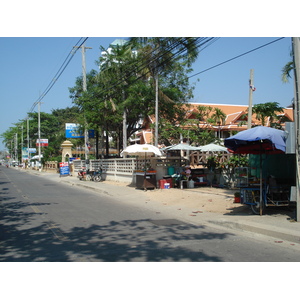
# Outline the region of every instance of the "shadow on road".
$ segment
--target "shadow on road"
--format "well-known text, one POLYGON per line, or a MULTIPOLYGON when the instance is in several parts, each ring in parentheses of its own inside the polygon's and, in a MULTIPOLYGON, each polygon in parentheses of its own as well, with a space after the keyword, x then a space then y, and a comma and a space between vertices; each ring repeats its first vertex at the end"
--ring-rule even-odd
POLYGON ((205 240, 221 240, 227 237, 228 233, 218 233, 206 232, 204 226, 195 226, 187 223, 165 222, 156 223, 149 219, 125 220, 117 222, 112 221, 104 225, 93 224, 85 227, 74 227, 66 233, 60 230, 59 225, 46 220, 41 223, 36 221, 38 214, 29 209, 30 204, 19 201, 15 198, 9 198, 1 197, 0 246, 0 262, 31 262, 35 261, 48 262, 92 261, 113 262, 144 261, 148 262, 171 261, 212 261, 217 262, 222 260, 218 257, 201 251, 201 242, 205 240), (196 250, 192 250, 185 247, 188 242, 197 243, 196 250))

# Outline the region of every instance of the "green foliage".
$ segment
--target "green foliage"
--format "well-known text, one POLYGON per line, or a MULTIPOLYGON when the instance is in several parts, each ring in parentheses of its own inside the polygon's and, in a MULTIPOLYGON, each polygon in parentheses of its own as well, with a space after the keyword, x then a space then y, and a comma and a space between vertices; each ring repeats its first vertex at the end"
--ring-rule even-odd
POLYGON ((209 170, 214 171, 215 169, 220 167, 219 157, 215 156, 212 156, 208 158, 207 161, 206 166, 209 170))
POLYGON ((277 114, 283 112, 283 107, 280 106, 278 102, 267 102, 265 103, 253 105, 252 112, 256 114, 256 116, 257 120, 261 121, 262 126, 266 126, 267 118, 269 118, 270 123, 271 127, 275 127, 277 123, 279 126, 278 122, 281 119, 278 119, 277 114))
POLYGON ((228 160, 224 162, 219 164, 218 168, 220 168, 227 177, 229 182, 233 182, 232 181, 234 177, 234 171, 236 167, 247 167, 249 164, 249 156, 247 155, 232 155, 228 160))
POLYGON ((234 171, 236 167, 247 167, 249 163, 249 159, 248 155, 232 155, 228 160, 221 162, 220 158, 221 159, 222 155, 216 155, 208 158, 207 161, 206 166, 209 170, 213 171, 216 169, 220 169, 225 175, 228 179, 228 183, 232 182, 234 177, 234 171))
MULTIPOLYGON (((127 137, 129 137, 141 128, 139 121, 155 113, 155 76, 159 75, 159 113, 160 125, 162 119, 173 124, 182 118, 182 104, 187 102, 192 96, 192 89, 189 85, 187 73, 191 71, 190 64, 197 53, 196 47, 192 48, 194 38, 138 38, 142 44, 138 44, 132 41, 121 46, 115 46, 97 61, 100 71, 87 74, 87 92, 82 91, 82 78, 78 77, 73 88, 68 89, 73 102, 83 114, 85 120, 90 128, 108 132, 110 136, 114 135, 117 141, 121 141, 123 132, 123 116, 126 111, 127 137), (175 57, 171 51, 165 51, 176 40, 178 49, 189 48, 186 55, 175 57)), ((102 52, 106 50, 101 47, 102 52)))
MULTIPOLYGON (((42 112, 40 113, 41 127, 41 139, 48 139, 49 145, 50 146, 42 148, 43 158, 44 161, 51 161, 56 160, 56 158, 60 156, 61 146, 62 143, 65 139, 65 123, 76 123, 79 116, 79 111, 77 107, 67 108, 65 109, 53 109, 51 114, 42 112)), ((15 127, 11 127, 5 132, 2 135, 4 142, 10 153, 13 153, 17 145, 18 153, 18 160, 21 161, 21 147, 27 147, 27 139, 29 139, 29 148, 36 148, 36 141, 38 138, 38 113, 34 112, 28 114, 29 121, 27 123, 27 119, 21 121, 15 124, 15 127), (17 133, 17 141, 14 139, 17 133), (30 128, 26 128, 28 124, 30 128), (27 131, 29 135, 27 138, 27 131), (21 140, 23 135, 23 141, 21 140)), ((76 139, 75 143, 82 143, 82 139, 76 139)))

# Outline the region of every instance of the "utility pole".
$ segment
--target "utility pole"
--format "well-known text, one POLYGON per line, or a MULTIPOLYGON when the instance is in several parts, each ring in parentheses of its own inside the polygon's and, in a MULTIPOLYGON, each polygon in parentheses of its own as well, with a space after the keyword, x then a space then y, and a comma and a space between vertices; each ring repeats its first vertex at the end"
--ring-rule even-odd
POLYGON ((155 94, 156 99, 155 100, 155 146, 158 147, 158 126, 159 122, 158 107, 158 71, 155 72, 157 72, 155 76, 155 85, 156 89, 155 94))
POLYGON ((249 129, 251 128, 252 120, 252 96, 254 90, 253 79, 253 74, 254 70, 252 68, 250 71, 249 88, 249 97, 248 114, 248 120, 247 129, 249 129))
POLYGON ((300 93, 300 42, 299 37, 293 37, 292 40, 293 53, 294 73, 294 90, 295 94, 294 105, 294 121, 296 145, 295 147, 296 157, 296 219, 299 223, 300 219, 300 93))
MULTIPOLYGON (((123 151, 127 146, 127 116, 126 107, 124 107, 123 116, 123 151)), ((123 96, 123 100, 125 103, 125 93, 123 89, 122 96, 123 96)))
MULTIPOLYGON (((86 69, 85 50, 88 49, 93 49, 89 47, 85 47, 85 44, 84 44, 79 48, 81 48, 82 54, 82 66, 83 84, 83 92, 87 91, 86 74, 86 69)), ((87 162, 89 158, 89 149, 88 147, 89 143, 89 139, 87 125, 86 118, 85 121, 85 128, 84 133, 85 151, 85 161, 87 162)), ((80 47, 74 46, 74 48, 78 48, 80 47)))
POLYGON ((30 161, 29 152, 29 117, 27 117, 27 160, 28 166, 30 161))
POLYGON ((40 107, 41 103, 39 100, 38 105, 38 142, 39 140, 38 145, 38 155, 39 167, 39 171, 41 171, 41 131, 40 126, 41 128, 40 119, 40 107))
POLYGON ((21 125, 21 161, 23 165, 23 147, 24 147, 23 143, 24 139, 23 132, 23 125, 21 125))
POLYGON ((15 133, 15 137, 14 148, 15 152, 14 150, 15 160, 16 161, 18 162, 18 133, 15 133))
POLYGON ((127 146, 127 117, 126 108, 124 108, 123 117, 123 148, 124 150, 127 146))

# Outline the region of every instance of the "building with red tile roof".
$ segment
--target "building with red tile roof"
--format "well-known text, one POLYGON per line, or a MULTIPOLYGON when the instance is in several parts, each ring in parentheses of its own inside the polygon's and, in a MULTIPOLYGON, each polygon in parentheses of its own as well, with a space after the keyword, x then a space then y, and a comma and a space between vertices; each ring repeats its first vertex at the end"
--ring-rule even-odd
MULTIPOLYGON (((186 118, 198 123, 197 125, 201 128, 206 129, 208 128, 216 132, 216 136, 220 136, 220 138, 226 138, 230 136, 238 131, 242 131, 247 129, 248 117, 248 105, 215 104, 207 103, 190 103, 183 108, 186 109, 186 118), (220 109, 225 115, 224 121, 214 125, 210 122, 206 122, 208 118, 212 117, 215 108, 220 109), (210 107, 211 109, 207 116, 199 120, 199 107, 210 107)), ((143 126, 145 128, 136 135, 140 137, 140 143, 153 143, 153 139, 154 133, 152 128, 151 130, 150 124, 155 124, 155 116, 149 116, 147 120, 145 120, 143 126)), ((289 122, 293 122, 293 108, 284 108, 283 113, 279 113, 278 116, 283 117, 289 122)), ((251 126, 261 125, 261 121, 257 120, 256 116, 254 113, 252 116, 251 126)), ((270 126, 270 118, 265 119, 265 126, 270 126)), ((185 125, 184 128, 188 129, 191 125, 185 125)))

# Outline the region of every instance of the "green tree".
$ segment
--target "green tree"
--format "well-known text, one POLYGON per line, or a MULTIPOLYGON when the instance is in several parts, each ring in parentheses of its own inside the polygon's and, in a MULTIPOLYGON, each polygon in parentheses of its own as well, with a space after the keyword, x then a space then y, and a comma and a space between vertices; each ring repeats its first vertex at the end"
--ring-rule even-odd
POLYGON ((213 113, 211 117, 213 124, 218 125, 223 125, 225 123, 226 115, 222 110, 216 107, 215 109, 214 107, 213 113))
POLYGON ((271 128, 277 126, 275 122, 277 120, 278 122, 278 119, 277 114, 283 112, 283 107, 279 106, 279 102, 265 102, 267 103, 253 105, 252 112, 256 114, 256 116, 257 120, 261 121, 262 126, 266 126, 267 118, 269 118, 271 128))
MULTIPOLYGON (((61 144, 65 139, 65 123, 73 122, 77 123, 78 113, 78 108, 74 107, 71 108, 61 109, 52 110, 52 114, 42 112, 40 113, 41 125, 41 139, 48 139, 49 145, 50 146, 42 148, 42 152, 45 160, 57 160, 61 153, 61 144)), ((1 135, 7 148, 11 154, 14 154, 15 144, 15 139, 16 133, 18 138, 17 142, 18 146, 18 160, 21 161, 21 146, 23 143, 23 147, 27 147, 27 138, 29 139, 29 148, 36 148, 36 141, 38 138, 38 112, 33 112, 28 114, 29 122, 27 122, 27 119, 21 120, 1 135), (29 125, 29 129, 27 131, 27 124, 29 125), (29 131, 29 137, 26 136, 29 131), (23 141, 21 140, 23 135, 23 141)))
MULTIPOLYGON (((129 136, 139 129, 138 124, 140 118, 146 116, 149 109, 148 102, 152 97, 147 86, 149 86, 148 82, 139 77, 135 70, 137 58, 130 46, 126 44, 122 46, 115 46, 110 53, 107 52, 105 56, 99 59, 98 64, 100 69, 99 73, 90 73, 87 77, 87 91, 82 94, 81 80, 79 77, 76 81, 76 86, 70 89, 71 97, 74 103, 78 106, 85 116, 90 128, 103 131, 116 137, 118 147, 120 150, 120 142, 122 139, 122 121, 125 110, 127 116, 126 120, 127 130, 127 136, 129 136)), ((106 151, 108 156, 108 134, 106 134, 107 139, 106 144, 106 151)))
MULTIPOLYGON (((87 75, 87 91, 83 94, 81 85, 82 81, 80 77, 77 78, 75 87, 70 89, 70 96, 75 104, 79 107, 80 111, 84 113, 90 127, 101 128, 112 135, 115 134, 120 142, 122 135, 122 122, 125 110, 126 114, 127 135, 128 137, 141 128, 139 120, 154 114, 155 102, 154 85, 154 81, 147 64, 145 64, 145 54, 144 50, 146 46, 140 51, 134 51, 131 43, 120 46, 113 47, 111 53, 106 53, 105 57, 99 59, 98 64, 101 72, 87 75)), ((164 69, 160 82, 159 97, 163 100, 160 106, 160 112, 162 116, 174 123, 177 120, 183 115, 180 105, 188 99, 192 94, 186 73, 187 69, 187 59, 182 61, 170 62, 173 68, 164 69)), ((170 52, 167 58, 172 59, 170 52)))
POLYGON ((218 156, 216 160, 217 160, 217 167, 220 168, 227 179, 227 183, 231 185, 233 182, 235 174, 235 169, 238 167, 247 167, 249 163, 249 156, 247 155, 237 155, 235 154, 231 156, 230 157, 227 161, 223 161, 222 164, 219 160, 220 157, 218 156))
MULTIPOLYGON (((191 64, 196 60, 198 53, 197 38, 169 37, 140 37, 136 38, 131 38, 130 41, 138 50, 142 59, 139 67, 143 70, 143 73, 148 75, 151 79, 150 81, 156 96, 160 103, 159 108, 159 115, 167 120, 170 115, 174 114, 174 107, 179 108, 178 106, 179 102, 186 102, 192 95, 191 90, 188 89, 187 78, 182 76, 183 69, 185 69, 185 74, 191 71, 191 64), (175 95, 179 96, 178 91, 180 90, 182 94, 180 101, 176 101, 174 98, 175 95), (179 80, 182 83, 177 86, 170 84, 175 82, 178 84, 179 80), (167 81, 170 85, 164 86, 163 81, 167 81), (176 73, 181 74, 181 78, 176 78, 176 73), (181 72, 173 72, 176 70, 181 72)), ((155 121, 159 127, 159 119, 155 121)), ((158 137, 156 137, 156 143, 158 143, 158 137)))
POLYGON ((294 65, 293 61, 288 62, 282 69, 282 73, 281 76, 282 80, 284 83, 288 83, 290 78, 291 78, 291 73, 294 69, 294 65))

